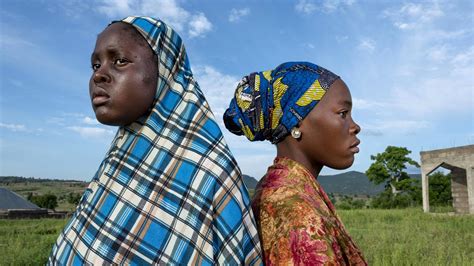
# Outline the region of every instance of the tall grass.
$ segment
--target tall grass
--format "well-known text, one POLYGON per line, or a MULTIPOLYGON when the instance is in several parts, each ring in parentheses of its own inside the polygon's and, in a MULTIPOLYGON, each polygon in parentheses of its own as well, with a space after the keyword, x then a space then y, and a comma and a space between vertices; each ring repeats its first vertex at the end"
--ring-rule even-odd
MULTIPOLYGON (((474 265, 474 215, 455 216, 446 214, 425 214, 419 209, 376 210, 372 209, 360 209, 358 210, 339 210, 338 212, 354 240, 362 250, 370 265, 474 265)), ((0 220, 0 265, 41 265, 46 262, 54 242, 67 221, 52 219, 43 219, 39 220, 0 220)))
POLYGON ((369 210, 343 210, 337 211, 354 240, 362 250, 370 265, 474 265, 474 216, 470 215, 428 214, 423 213, 421 209, 406 209, 380 210, 373 209, 369 210))
POLYGON ((26 219, 24 220, 0 220, 0 265, 44 265, 46 262, 53 245, 62 229, 66 225, 67 219, 26 219))

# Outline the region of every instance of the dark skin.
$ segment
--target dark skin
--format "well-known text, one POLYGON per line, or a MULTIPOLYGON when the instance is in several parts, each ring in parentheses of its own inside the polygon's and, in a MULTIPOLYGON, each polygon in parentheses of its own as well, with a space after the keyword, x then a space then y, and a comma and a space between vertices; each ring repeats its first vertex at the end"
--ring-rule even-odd
POLYGON ((146 42, 132 26, 125 23, 118 22, 112 24, 105 29, 97 38, 96 45, 91 57, 91 63, 93 71, 89 84, 89 91, 94 112, 98 121, 104 124, 116 126, 125 126, 130 124, 142 116, 148 114, 153 104, 157 85, 157 78, 158 74, 155 54, 146 42))
POLYGON ((356 136, 361 130, 360 126, 354 122, 351 115, 352 105, 352 99, 349 90, 343 81, 339 79, 334 82, 321 100, 305 118, 300 123, 299 129, 302 133, 300 139, 294 139, 291 135, 286 137, 283 141, 277 144, 277 156, 287 157, 302 164, 316 177, 317 177, 324 166, 336 169, 344 169, 350 167, 354 161, 354 155, 360 150, 357 146, 361 143, 356 136))

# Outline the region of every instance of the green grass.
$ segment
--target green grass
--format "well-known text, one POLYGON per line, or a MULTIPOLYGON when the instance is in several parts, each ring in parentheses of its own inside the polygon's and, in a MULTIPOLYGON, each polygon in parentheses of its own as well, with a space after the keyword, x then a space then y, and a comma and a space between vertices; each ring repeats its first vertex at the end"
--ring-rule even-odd
POLYGON ((370 265, 474 265, 474 216, 470 215, 428 214, 423 213, 421 209, 370 210, 344 210, 337 211, 354 240, 362 250, 370 265))
MULTIPOLYGON (((468 215, 459 216, 439 213, 427 214, 418 209, 377 210, 368 209, 358 210, 339 210, 338 212, 354 240, 362 250, 370 265, 474 265, 474 215, 468 215)), ((44 264, 58 235, 67 222, 66 220, 46 219, 38 220, 0 220, 0 265, 39 265, 44 264)))
POLYGON ((68 221, 64 219, 26 219, 24 220, 0 220, 0 265, 45 265, 53 245, 62 229, 68 221))

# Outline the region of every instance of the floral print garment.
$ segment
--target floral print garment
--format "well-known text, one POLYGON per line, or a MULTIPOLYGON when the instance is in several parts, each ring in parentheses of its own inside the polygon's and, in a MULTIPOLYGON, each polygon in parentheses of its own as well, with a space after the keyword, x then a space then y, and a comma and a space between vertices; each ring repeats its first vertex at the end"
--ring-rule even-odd
POLYGON ((257 186, 255 196, 252 203, 252 207, 256 216, 259 231, 263 247, 266 265, 367 265, 360 251, 350 237, 335 212, 334 206, 311 173, 302 165, 288 158, 277 157, 274 162, 257 186))

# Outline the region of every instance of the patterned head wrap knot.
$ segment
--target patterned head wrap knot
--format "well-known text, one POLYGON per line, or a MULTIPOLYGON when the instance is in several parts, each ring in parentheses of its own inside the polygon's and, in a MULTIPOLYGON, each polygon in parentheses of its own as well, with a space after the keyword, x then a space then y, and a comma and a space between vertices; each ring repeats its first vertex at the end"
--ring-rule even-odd
POLYGON ((289 133, 291 129, 297 125, 299 121, 303 120, 321 99, 332 84, 339 76, 317 65, 307 62, 288 62, 280 65, 273 70, 253 73, 243 78, 237 86, 234 97, 224 115, 224 122, 227 129, 237 135, 244 135, 251 141, 258 141, 269 140, 274 144, 283 140, 289 133))
POLYGON ((158 79, 154 105, 150 112, 131 124, 119 129, 105 157, 83 196, 69 223, 62 232, 52 250, 48 265, 84 264, 89 265, 117 264, 150 265, 160 264, 167 265, 261 265, 261 249, 254 218, 249 206, 249 196, 242 179, 240 170, 227 146, 206 100, 193 76, 182 40, 174 30, 161 21, 150 17, 128 17, 121 21, 132 25, 146 40, 158 58, 158 79))

